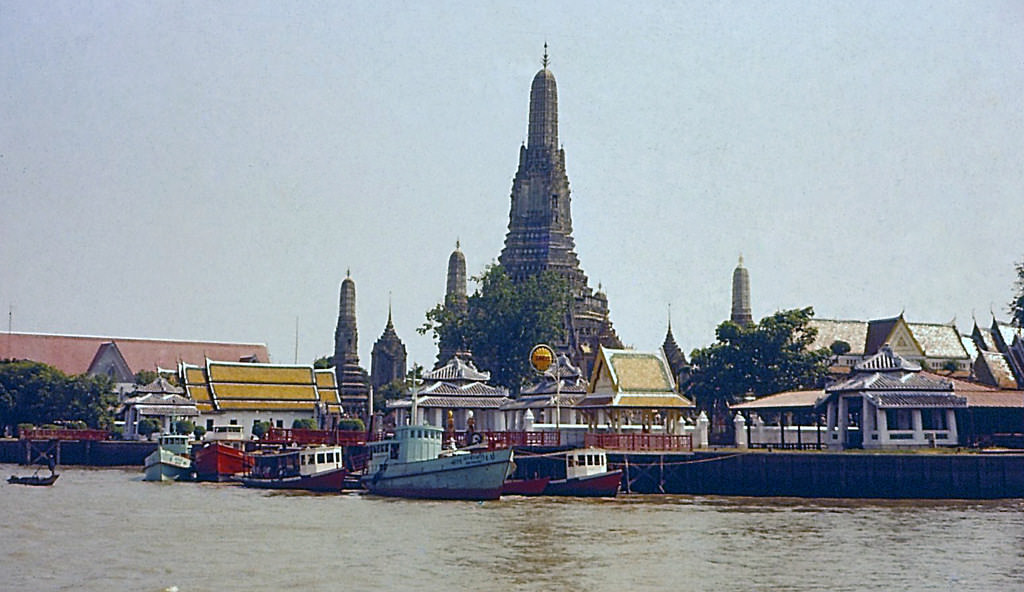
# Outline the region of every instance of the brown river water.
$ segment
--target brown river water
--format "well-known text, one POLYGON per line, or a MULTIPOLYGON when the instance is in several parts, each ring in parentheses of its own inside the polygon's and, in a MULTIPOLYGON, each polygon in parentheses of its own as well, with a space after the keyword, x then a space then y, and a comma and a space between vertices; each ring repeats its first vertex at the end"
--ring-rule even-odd
POLYGON ((613 500, 512 497, 485 503, 400 500, 354 494, 328 495, 249 490, 233 484, 143 483, 140 470, 62 468, 60 480, 50 489, 6 484, 7 475, 27 473, 24 467, 0 464, 0 590, 194 591, 443 590, 501 591, 530 590, 842 591, 1024 591, 1024 500, 984 501, 887 501, 623 495, 613 500))

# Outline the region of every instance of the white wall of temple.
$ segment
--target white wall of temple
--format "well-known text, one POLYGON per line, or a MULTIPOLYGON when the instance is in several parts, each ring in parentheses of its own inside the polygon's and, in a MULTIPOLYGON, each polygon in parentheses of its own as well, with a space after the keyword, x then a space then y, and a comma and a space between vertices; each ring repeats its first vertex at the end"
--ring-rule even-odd
POLYGON ((229 410, 231 411, 201 413, 200 417, 196 420, 196 424, 208 429, 212 425, 239 425, 243 427, 243 437, 249 440, 252 436, 252 429, 255 422, 268 422, 274 427, 291 428, 294 420, 299 419, 317 419, 316 414, 313 410, 303 411, 278 411, 256 410, 229 410))

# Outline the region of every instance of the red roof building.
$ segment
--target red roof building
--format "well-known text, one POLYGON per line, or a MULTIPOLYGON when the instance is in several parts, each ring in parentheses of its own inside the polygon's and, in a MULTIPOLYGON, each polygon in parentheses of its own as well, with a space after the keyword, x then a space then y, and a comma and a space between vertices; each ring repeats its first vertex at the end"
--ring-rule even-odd
POLYGON ((0 360, 8 359, 29 360, 44 363, 54 367, 69 375, 86 374, 102 374, 110 376, 117 382, 125 382, 141 370, 175 369, 180 362, 196 365, 205 365, 207 359, 227 361, 270 362, 266 344, 193 341, 26 333, 0 333, 0 360))

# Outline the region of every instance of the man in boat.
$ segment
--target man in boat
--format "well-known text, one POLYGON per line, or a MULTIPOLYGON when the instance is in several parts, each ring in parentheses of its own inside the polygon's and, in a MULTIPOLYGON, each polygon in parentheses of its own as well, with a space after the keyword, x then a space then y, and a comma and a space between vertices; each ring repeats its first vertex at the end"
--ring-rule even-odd
POLYGON ((53 452, 47 454, 47 465, 52 476, 55 472, 56 462, 53 452))

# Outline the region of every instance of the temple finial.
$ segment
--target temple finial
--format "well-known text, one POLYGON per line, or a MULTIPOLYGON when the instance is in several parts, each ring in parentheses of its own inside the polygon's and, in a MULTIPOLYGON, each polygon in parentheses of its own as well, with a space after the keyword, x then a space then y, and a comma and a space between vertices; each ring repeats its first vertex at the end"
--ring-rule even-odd
POLYGON ((671 332, 671 302, 669 302, 668 305, 668 331, 671 332))
POLYGON ((389 289, 388 296, 388 316, 387 325, 390 326, 392 325, 392 293, 389 289))
POLYGON ((738 262, 740 266, 742 266, 744 262, 744 259, 742 253, 739 254, 738 262))
POLYGON ((350 272, 350 268, 347 268, 346 271, 346 277, 349 278, 350 278, 351 274, 350 272))
POLYGON ((544 47, 544 52, 542 60, 542 64, 545 69, 548 67, 549 63, 548 49, 548 45, 545 40, 544 47))
POLYGON ((460 240, 458 237, 456 243, 456 248, 457 250, 460 249, 460 240))

